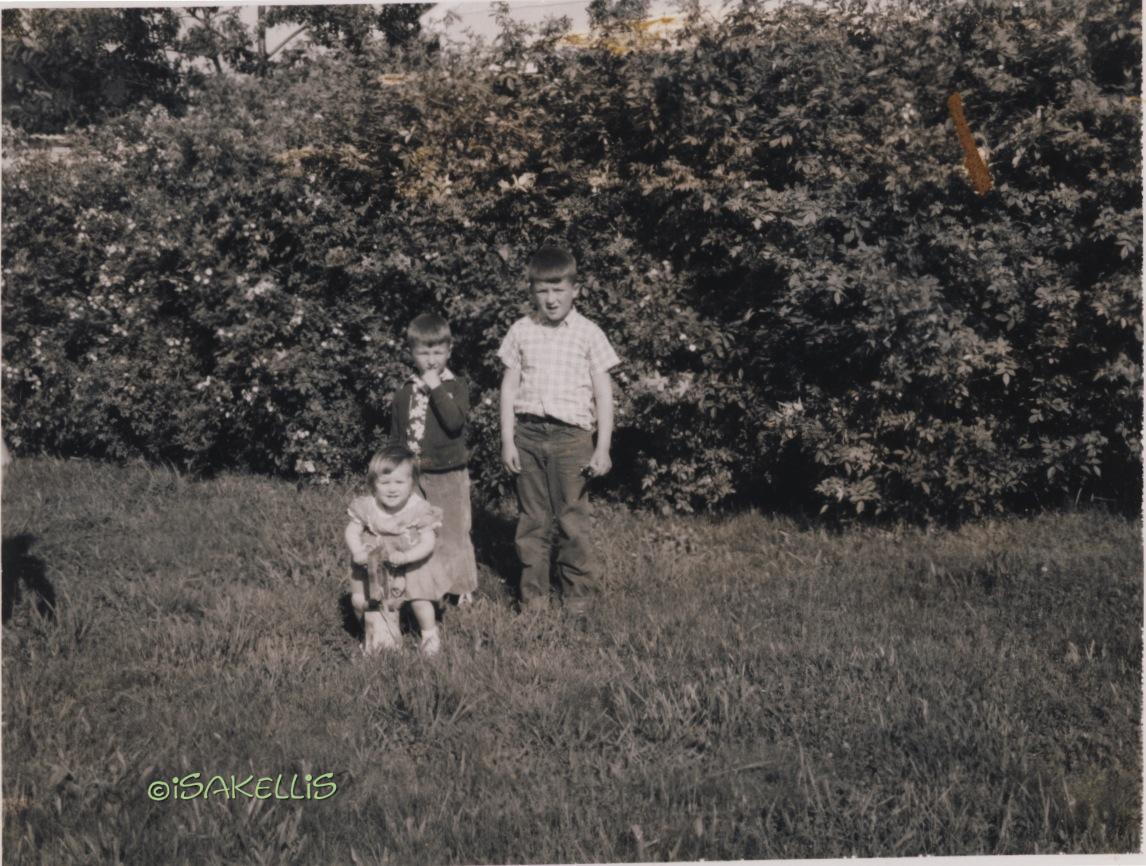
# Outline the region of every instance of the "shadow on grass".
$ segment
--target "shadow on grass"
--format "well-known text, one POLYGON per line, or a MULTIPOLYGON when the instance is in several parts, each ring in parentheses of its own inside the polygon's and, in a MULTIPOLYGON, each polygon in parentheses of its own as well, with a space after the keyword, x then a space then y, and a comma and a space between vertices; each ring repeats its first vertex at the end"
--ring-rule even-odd
POLYGON ((2 576, 2 622, 7 623, 11 617, 16 605, 25 591, 32 594, 36 608, 40 615, 49 618, 54 617, 56 598, 54 589, 46 576, 46 566, 42 559, 29 553, 37 538, 29 532, 3 539, 0 572, 2 576))
POLYGON ((351 602, 351 594, 348 592, 343 592, 340 596, 338 602, 344 630, 355 640, 360 642, 363 638, 364 632, 362 624, 359 620, 351 602))
MULTIPOLYGON (((514 544, 515 522, 513 518, 495 512, 479 504, 472 511, 472 538, 477 562, 487 568, 502 581, 507 600, 511 601, 517 597, 520 584, 521 569, 514 544)), ((496 587, 484 586, 478 591, 491 598, 496 598, 496 587)))

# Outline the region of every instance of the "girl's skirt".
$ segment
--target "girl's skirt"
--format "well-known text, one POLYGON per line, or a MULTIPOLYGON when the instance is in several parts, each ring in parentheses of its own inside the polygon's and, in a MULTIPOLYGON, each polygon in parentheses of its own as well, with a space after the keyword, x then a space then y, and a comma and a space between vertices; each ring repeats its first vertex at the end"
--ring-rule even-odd
POLYGON ((472 520, 470 498, 470 481, 467 467, 441 472, 423 471, 419 477, 424 498, 431 504, 443 510, 442 526, 432 558, 450 579, 451 587, 448 592, 457 596, 477 590, 476 560, 471 537, 472 520))

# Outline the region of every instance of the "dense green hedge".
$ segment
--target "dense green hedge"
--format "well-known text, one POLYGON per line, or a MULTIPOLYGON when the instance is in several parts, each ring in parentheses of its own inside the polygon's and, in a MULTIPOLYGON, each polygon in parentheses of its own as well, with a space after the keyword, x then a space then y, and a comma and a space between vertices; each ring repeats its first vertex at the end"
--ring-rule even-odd
POLYGON ((604 326, 627 363, 620 378, 615 492, 662 507, 697 508, 746 498, 822 504, 842 511, 951 516, 1092 496, 1137 501, 1141 406, 1140 11, 1136 3, 919 4, 872 13, 859 4, 768 10, 749 2, 719 22, 691 18, 673 45, 613 37, 575 48, 552 31, 531 42, 508 22, 494 47, 422 57, 325 58, 262 82, 234 79, 204 90, 185 117, 173 120, 160 109, 92 131, 65 164, 26 156, 17 135, 6 129, 5 151, 18 157, 4 174, 4 431, 16 450, 159 459, 199 468, 230 466, 319 478, 357 472, 385 429, 387 397, 405 373, 399 335, 419 310, 441 309, 457 328, 456 366, 475 381, 475 472, 485 492, 498 490, 495 347, 528 302, 521 276, 528 253, 549 236, 567 240, 586 275, 581 307, 604 326), (982 198, 971 189, 945 101, 958 90, 996 183, 982 198))

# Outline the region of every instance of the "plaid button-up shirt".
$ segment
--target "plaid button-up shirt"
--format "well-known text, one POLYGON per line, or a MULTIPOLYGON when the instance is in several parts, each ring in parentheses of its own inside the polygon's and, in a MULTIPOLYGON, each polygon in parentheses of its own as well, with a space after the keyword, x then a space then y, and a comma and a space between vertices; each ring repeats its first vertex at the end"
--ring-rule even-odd
POLYGON ((600 328, 573 309, 558 325, 543 325, 536 316, 523 317, 511 326, 497 354, 508 369, 521 369, 521 381, 514 405, 514 414, 529 414, 552 417, 569 424, 591 431, 597 426, 591 373, 607 371, 621 362, 600 328))

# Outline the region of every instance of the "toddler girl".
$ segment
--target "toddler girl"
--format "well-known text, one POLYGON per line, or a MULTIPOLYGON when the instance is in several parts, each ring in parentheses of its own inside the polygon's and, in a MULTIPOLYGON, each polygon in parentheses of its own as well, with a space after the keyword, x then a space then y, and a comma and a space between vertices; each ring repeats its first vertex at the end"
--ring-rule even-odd
POLYGON ((450 588, 450 580, 433 555, 443 511, 429 504, 415 492, 418 470, 413 452, 402 446, 387 446, 371 459, 367 477, 371 495, 357 497, 350 503, 345 538, 352 555, 351 590, 353 607, 364 623, 364 652, 369 655, 400 646, 399 608, 408 601, 417 620, 421 634, 421 654, 431 657, 441 650, 434 606, 450 588))

